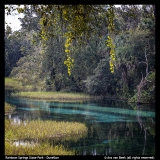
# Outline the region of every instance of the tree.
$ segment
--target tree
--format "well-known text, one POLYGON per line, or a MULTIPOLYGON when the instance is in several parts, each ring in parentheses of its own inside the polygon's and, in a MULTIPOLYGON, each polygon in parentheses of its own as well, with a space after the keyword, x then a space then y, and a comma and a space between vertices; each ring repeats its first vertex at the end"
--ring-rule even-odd
POLYGON ((14 66, 15 68, 16 64, 16 62, 24 55, 22 55, 20 50, 22 39, 21 33, 17 32, 12 33, 11 27, 7 26, 5 32, 5 76, 9 76, 10 73, 14 66))
MULTIPOLYGON (((155 38, 153 33, 154 27, 152 31, 148 28, 144 29, 141 28, 141 24, 143 23, 143 19, 138 25, 138 27, 133 30, 126 31, 116 36, 115 41, 117 47, 116 48, 116 69, 118 69, 122 75, 121 81, 120 81, 124 89, 123 92, 129 93, 128 97, 133 96, 138 93, 139 101, 141 96, 139 95, 145 95, 148 97, 148 100, 144 100, 147 98, 143 96, 142 101, 150 101, 149 99, 150 99, 148 95, 149 94, 152 87, 149 84, 150 88, 150 89, 146 87, 147 88, 143 87, 149 83, 145 80, 144 75, 150 75, 147 73, 153 74, 155 71, 155 38), (148 54, 147 55, 147 59, 146 60, 146 56, 144 53, 148 54), (148 70, 146 73, 146 69, 148 70), (142 92, 145 94, 141 94, 142 92)), ((152 83, 153 85, 154 79, 151 79, 152 83)), ((152 94, 152 98, 154 97, 152 94)))
MULTIPOLYGON (((142 78, 139 84, 138 86, 137 84, 137 103, 141 103, 141 95, 144 88, 147 84, 147 83, 151 83, 152 84, 151 88, 152 86, 152 91, 150 87, 149 89, 149 92, 153 92, 155 88, 155 84, 154 86, 155 81, 151 80, 153 81, 148 80, 148 78, 149 74, 150 74, 148 70, 149 66, 148 61, 148 55, 150 54, 147 54, 147 50, 145 46, 144 51, 145 61, 138 63, 141 64, 139 63, 144 63, 146 66, 146 68, 145 77, 142 72, 142 78)), ((149 71, 153 74, 155 72, 153 71, 149 71)), ((146 100, 146 97, 143 98, 146 100)), ((153 101, 155 100, 153 99, 152 99, 153 101)), ((150 101, 150 98, 149 99, 150 101)), ((148 102, 148 99, 147 100, 148 102)))
POLYGON ((87 92, 93 95, 109 96, 113 96, 115 93, 116 95, 117 81, 115 78, 114 74, 110 73, 110 67, 108 62, 109 60, 109 56, 108 58, 102 59, 95 70, 94 71, 94 75, 88 77, 86 81, 84 81, 87 89, 87 92))
POLYGON ((40 78, 40 74, 42 69, 42 63, 43 55, 42 57, 43 48, 42 44, 40 42, 36 45, 35 46, 32 42, 34 33, 35 35, 35 31, 32 30, 32 31, 25 33, 27 32, 22 32, 22 36, 23 34, 25 37, 23 40, 23 42, 20 47, 20 50, 22 54, 23 52, 23 57, 22 57, 16 62, 16 66, 14 67, 13 68, 10 74, 10 77, 14 77, 15 78, 22 83, 23 86, 27 86, 29 88, 24 88, 26 89, 35 90, 33 91, 38 90, 40 91, 45 90, 45 83, 43 78, 40 78))
POLYGON ((33 30, 37 32, 41 31, 40 30, 40 26, 39 22, 41 17, 32 9, 34 8, 26 8, 24 12, 24 16, 23 18, 19 18, 19 19, 21 23, 21 27, 22 25, 23 30, 30 31, 32 30, 33 32, 33 30))
POLYGON ((39 22, 40 26, 40 32, 39 32, 43 40, 46 41, 51 37, 54 36, 54 31, 58 28, 54 27, 57 26, 61 28, 61 32, 60 34, 65 37, 65 46, 64 50, 66 54, 65 66, 66 64, 68 68, 68 73, 70 76, 71 72, 71 68, 73 67, 73 60, 70 53, 70 48, 74 39, 78 39, 78 40, 81 44, 82 42, 87 39, 84 37, 89 37, 93 34, 98 33, 100 28, 105 25, 106 26, 106 30, 111 34, 108 38, 107 45, 110 46, 111 50, 110 55, 111 53, 111 57, 110 64, 111 72, 114 72, 114 68, 113 63, 115 58, 114 55, 114 50, 113 39, 112 41, 114 26, 113 22, 114 16, 114 6, 112 5, 84 5, 80 4, 76 5, 40 5, 34 4, 36 5, 24 5, 24 7, 21 7, 21 5, 14 5, 6 6, 5 8, 7 12, 7 14, 11 14, 14 10, 16 10, 20 13, 27 13, 26 10, 30 9, 35 12, 41 17, 39 22))

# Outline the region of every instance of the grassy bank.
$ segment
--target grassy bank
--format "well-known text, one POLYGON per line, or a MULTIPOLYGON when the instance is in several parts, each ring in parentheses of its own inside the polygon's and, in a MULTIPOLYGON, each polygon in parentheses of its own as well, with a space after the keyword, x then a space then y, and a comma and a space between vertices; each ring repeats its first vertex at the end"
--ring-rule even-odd
POLYGON ((18 93, 13 93, 12 96, 16 97, 25 98, 36 99, 51 100, 62 100, 60 101, 67 100, 65 101, 69 100, 67 101, 74 100, 88 100, 92 97, 86 94, 77 93, 73 93, 57 92, 20 92, 18 93))
POLYGON ((12 89, 20 92, 18 93, 13 93, 12 96, 17 97, 23 98, 38 99, 46 100, 59 101, 63 101, 67 102, 74 101, 87 101, 94 97, 84 93, 78 93, 64 92, 60 92, 52 91, 54 92, 38 91, 33 91, 32 88, 36 86, 30 85, 31 86, 26 86, 22 85, 22 82, 13 78, 11 78, 5 77, 5 88, 8 89, 12 89))
POLYGON ((17 81, 16 79, 5 77, 5 88, 8 89, 22 90, 23 87, 21 82, 17 81))
POLYGON ((72 155, 75 153, 72 151, 70 151, 62 146, 63 145, 53 145, 55 146, 50 145, 48 140, 47 142, 47 139, 52 139, 52 140, 57 138, 64 139, 69 136, 71 141, 75 137, 79 139, 86 136, 88 130, 86 126, 84 124, 76 122, 66 122, 60 121, 62 122, 53 121, 45 120, 47 121, 38 120, 26 122, 21 122, 20 124, 14 123, 13 123, 9 120, 5 120, 5 154, 8 155, 41 155, 39 154, 46 155, 72 155), (20 145, 16 147, 13 142, 16 140, 19 141, 19 140, 30 141, 36 141, 35 145, 28 145, 26 146, 20 145))
POLYGON ((5 77, 5 88, 8 89, 13 89, 17 91, 34 91, 36 90, 41 91, 43 84, 44 86, 43 82, 36 83, 32 84, 24 83, 26 82, 22 80, 24 79, 20 79, 5 77))

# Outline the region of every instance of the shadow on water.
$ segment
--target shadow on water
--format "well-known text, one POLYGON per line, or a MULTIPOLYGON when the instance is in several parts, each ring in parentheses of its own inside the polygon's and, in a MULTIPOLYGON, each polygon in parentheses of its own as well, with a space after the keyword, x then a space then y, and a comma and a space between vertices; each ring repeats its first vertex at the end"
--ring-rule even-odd
POLYGON ((85 123, 88 128, 88 133, 86 137, 82 137, 78 140, 60 139, 56 141, 52 140, 48 141, 52 144, 62 144, 70 149, 74 149, 76 155, 151 155, 155 156, 155 106, 153 103, 150 107, 147 103, 145 106, 134 106, 134 104, 129 104, 123 101, 109 100, 99 102, 71 103, 67 103, 46 101, 42 101, 22 99, 14 99, 6 95, 5 99, 8 103, 16 105, 16 112, 10 115, 6 116, 6 118, 11 120, 16 123, 20 123, 20 121, 36 120, 37 119, 45 120, 68 121, 73 121, 85 123))

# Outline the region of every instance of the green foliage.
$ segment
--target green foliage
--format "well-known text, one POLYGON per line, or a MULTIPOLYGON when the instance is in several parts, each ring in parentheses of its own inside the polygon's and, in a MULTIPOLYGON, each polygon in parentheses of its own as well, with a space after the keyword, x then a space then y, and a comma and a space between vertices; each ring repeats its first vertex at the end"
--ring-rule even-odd
MULTIPOLYGON (((135 101, 136 97, 135 99, 134 93, 135 94, 134 90, 136 89, 140 82, 143 74, 144 77, 146 74, 146 63, 145 52, 146 52, 148 59, 148 72, 150 72, 154 71, 155 62, 154 49, 154 38, 152 34, 149 30, 141 30, 137 27, 134 31, 124 32, 116 36, 115 43, 117 44, 116 53, 116 60, 115 65, 116 63, 116 68, 120 71, 122 79, 118 82, 124 87, 123 93, 127 92, 129 94, 128 97, 129 98, 133 96, 132 101, 135 101)), ((144 95, 142 99, 145 97, 144 95)), ((145 99, 144 102, 146 101, 145 99)))
POLYGON ((65 34, 66 39, 65 46, 65 50, 67 59, 64 61, 64 63, 68 68, 68 74, 70 77, 71 73, 71 68, 73 67, 74 59, 73 60, 70 56, 70 49, 69 49, 71 45, 73 37, 73 36, 72 32, 69 32, 65 34))
POLYGON ((141 101, 145 103, 155 103, 155 72, 151 72, 147 78, 147 83, 145 87, 143 88, 141 97, 141 101))
POLYGON ((104 96, 108 95, 112 96, 112 95, 116 94, 116 89, 117 81, 116 83, 115 78, 113 74, 111 73, 110 72, 110 68, 107 60, 106 59, 102 59, 95 70, 94 71, 94 75, 87 78, 87 80, 85 82, 86 87, 88 92, 91 94, 104 96))
MULTIPOLYGON (((91 94, 116 97, 136 101, 137 91, 137 87, 140 83, 143 77, 147 76, 147 83, 141 90, 141 98, 143 102, 155 102, 155 92, 155 28, 154 5, 143 5, 140 7, 137 5, 123 5, 119 8, 115 8, 114 5, 24 5, 24 10, 18 9, 25 13, 25 17, 20 19, 22 23, 22 27, 21 32, 16 32, 12 33, 11 29, 7 26, 5 33, 5 75, 14 77, 19 81, 20 85, 24 87, 26 91, 56 91, 79 92, 87 92, 91 94), (145 74, 148 69, 149 75, 145 74)), ((17 8, 12 5, 6 9, 11 11, 17 8)))
POLYGON ((9 75, 13 68, 14 67, 16 66, 16 62, 20 59, 21 56, 22 58, 22 55, 20 51, 21 44, 23 43, 22 40, 23 38, 20 33, 16 32, 12 34, 11 28, 9 27, 7 27, 5 31, 5 76, 9 76, 9 75))
POLYGON ((130 98, 129 98, 128 102, 132 103, 136 103, 137 101, 137 94, 135 94, 135 95, 130 98))
POLYGON ((22 83, 14 78, 11 78, 5 77, 5 81, 4 79, 5 83, 5 88, 8 89, 6 88, 11 89, 19 90, 23 88, 22 83))
MULTIPOLYGON (((108 26, 108 30, 109 32, 113 32, 114 28, 114 6, 112 5, 84 5, 80 4, 76 5, 38 5, 34 4, 36 5, 24 5, 24 7, 18 6, 6 6, 5 8, 7 12, 7 14, 15 10, 16 9, 19 13, 23 13, 26 15, 30 15, 29 9, 38 15, 39 17, 40 32, 39 32, 44 44, 49 40, 49 38, 53 37, 53 33, 56 29, 57 31, 57 27, 60 28, 60 35, 62 32, 62 34, 66 39, 65 50, 67 58, 68 59, 64 61, 65 66, 66 64, 68 68, 68 74, 71 75, 71 68, 73 67, 73 63, 74 59, 71 58, 70 54, 70 50, 69 48, 72 42, 72 38, 77 39, 85 41, 83 37, 83 35, 90 37, 92 33, 98 33, 100 28, 104 25, 104 21, 106 21, 108 26)), ((24 18, 27 19, 27 16, 24 18)))
POLYGON ((108 38, 106 42, 107 45, 110 49, 110 69, 111 73, 114 73, 114 67, 115 55, 114 51, 115 45, 113 44, 113 40, 109 35, 108 38))

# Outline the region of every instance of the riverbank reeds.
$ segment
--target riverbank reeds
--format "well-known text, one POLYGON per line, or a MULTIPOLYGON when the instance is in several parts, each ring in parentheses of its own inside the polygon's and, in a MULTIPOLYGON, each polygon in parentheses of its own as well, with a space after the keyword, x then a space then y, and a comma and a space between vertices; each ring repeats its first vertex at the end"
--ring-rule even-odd
POLYGON ((54 91, 52 92, 40 91, 36 91, 32 89, 39 86, 41 84, 27 85, 22 84, 22 81, 18 80, 19 79, 5 77, 5 89, 11 89, 15 91, 16 91, 16 93, 12 93, 12 96, 19 98, 27 98, 31 99, 48 100, 56 101, 67 102, 77 102, 88 101, 92 99, 93 100, 101 98, 100 96, 91 96, 88 94, 84 93, 66 92, 58 92, 54 91))
POLYGON ((54 138, 60 137, 60 138, 72 136, 77 136, 81 135, 81 137, 87 133, 87 128, 84 124, 76 122, 69 122, 59 121, 61 122, 46 120, 45 121, 39 120, 34 120, 27 122, 20 123, 20 124, 8 122, 8 120, 5 120, 5 125, 8 125, 4 127, 8 128, 7 127, 9 124, 9 130, 10 130, 15 133, 14 134, 18 140, 31 140, 35 139, 35 140, 39 139, 54 138))
POLYGON ((66 100, 90 100, 91 98, 91 96, 83 93, 70 93, 66 92, 68 93, 64 92, 19 92, 15 93, 12 93, 12 96, 15 97, 25 98, 36 99, 51 100, 63 100, 61 101, 66 100))

